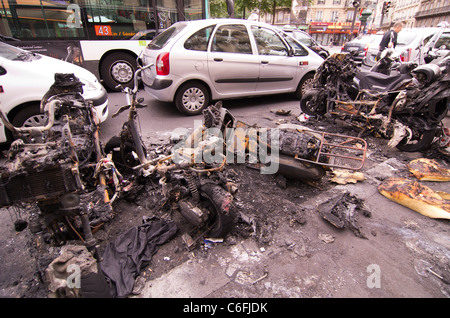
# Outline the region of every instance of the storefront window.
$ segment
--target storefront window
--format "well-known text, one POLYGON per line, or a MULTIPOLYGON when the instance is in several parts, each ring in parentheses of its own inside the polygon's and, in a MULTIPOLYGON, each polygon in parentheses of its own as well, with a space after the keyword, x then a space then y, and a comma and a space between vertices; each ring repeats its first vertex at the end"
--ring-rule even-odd
POLYGON ((184 0, 184 4, 185 20, 198 20, 203 18, 203 1, 201 0, 184 0))

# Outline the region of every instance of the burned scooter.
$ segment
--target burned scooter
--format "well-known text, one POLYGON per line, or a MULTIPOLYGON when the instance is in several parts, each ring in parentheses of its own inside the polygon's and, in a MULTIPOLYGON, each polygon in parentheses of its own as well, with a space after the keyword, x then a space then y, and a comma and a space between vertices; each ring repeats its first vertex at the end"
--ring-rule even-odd
POLYGON ((219 138, 211 138, 204 136, 202 128, 191 135, 189 140, 196 144, 194 146, 187 143, 170 152, 159 155, 148 152, 142 140, 138 126, 138 109, 146 106, 141 99, 137 99, 139 73, 146 68, 154 66, 151 64, 136 70, 134 88, 122 88, 127 98, 127 105, 121 107, 112 117, 114 118, 124 111, 128 111, 128 116, 118 136, 112 137, 105 146, 105 152, 110 154, 118 169, 130 176, 130 181, 136 185, 146 179, 154 179, 160 184, 164 200, 163 206, 174 207, 178 208, 182 216, 195 227, 191 234, 186 239, 188 245, 192 245, 196 239, 205 236, 215 238, 222 238, 231 230, 235 216, 234 211, 230 209, 233 198, 231 192, 226 190, 226 184, 216 181, 221 179, 220 173, 225 165, 225 161, 207 163, 203 160, 204 154, 215 148, 215 144, 222 142, 219 138), (197 144, 194 138, 205 139, 201 144, 197 144))
POLYGON ((37 204, 39 212, 31 218, 29 226, 32 233, 36 234, 39 244, 43 242, 59 246, 72 239, 83 241, 89 250, 95 250, 96 241, 92 234, 91 227, 97 227, 111 219, 113 213, 109 200, 110 193, 105 181, 110 178, 107 172, 97 168, 98 163, 103 157, 98 134, 98 127, 94 107, 81 96, 83 84, 72 74, 55 74, 55 82, 45 96, 41 103, 41 108, 47 119, 45 126, 33 127, 14 127, 8 120, 5 114, 0 111, 2 121, 17 139, 11 143, 6 163, 0 168, 1 178, 0 205, 6 207, 28 203, 37 204))
POLYGON ((138 74, 145 68, 139 68, 136 73, 134 89, 122 88, 127 97, 127 105, 120 108, 113 118, 123 111, 128 110, 128 116, 119 135, 111 138, 105 146, 105 153, 111 153, 118 169, 131 171, 135 176, 156 179, 162 188, 166 203, 177 207, 186 220, 196 227, 194 239, 202 236, 213 237, 224 237, 234 226, 235 212, 230 208, 235 188, 224 176, 222 172, 228 163, 248 163, 250 156, 254 164, 271 165, 276 161, 277 169, 271 173, 280 172, 291 178, 318 179, 324 175, 324 166, 337 166, 358 169, 363 165, 367 146, 364 140, 353 137, 321 133, 296 125, 284 126, 278 135, 271 139, 272 135, 268 136, 266 130, 254 128, 236 120, 233 115, 218 102, 204 110, 204 121, 192 133, 187 134, 163 154, 149 153, 142 141, 137 125, 137 109, 146 106, 136 99, 138 74), (268 159, 260 162, 262 150, 268 159), (348 166, 343 161, 352 162, 348 166))
POLYGON ((356 67, 345 54, 334 54, 322 64, 316 73, 314 87, 304 95, 300 103, 301 110, 309 115, 330 116, 334 118, 340 118, 353 125, 361 128, 365 131, 377 132, 386 138, 390 139, 388 145, 408 152, 421 151, 429 148, 435 136, 439 135, 442 130, 441 120, 446 116, 450 92, 450 63, 440 67, 436 65, 422 65, 413 69, 411 73, 413 77, 409 79, 405 78, 386 90, 359 89, 355 90, 354 79, 357 73, 356 67))

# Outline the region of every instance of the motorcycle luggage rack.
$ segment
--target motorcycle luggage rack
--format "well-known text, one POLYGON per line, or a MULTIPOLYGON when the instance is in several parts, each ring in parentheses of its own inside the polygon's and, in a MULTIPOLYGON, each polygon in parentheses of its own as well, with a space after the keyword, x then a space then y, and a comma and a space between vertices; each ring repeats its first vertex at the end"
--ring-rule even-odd
MULTIPOLYGON (((316 131, 303 126, 286 124, 278 126, 281 129, 285 128, 295 130, 300 133, 308 134, 321 141, 315 160, 311 160, 295 156, 294 158, 300 161, 306 162, 319 165, 345 169, 354 170, 358 170, 362 168, 365 161, 367 150, 367 143, 364 139, 347 135, 316 131), (326 163, 320 160, 324 158, 329 159, 335 159, 331 163, 328 159, 326 163), (340 160, 351 164, 335 163, 340 160), (343 141, 339 143, 335 142, 339 139, 343 141), (329 141, 327 139, 331 138, 335 141, 329 141), (352 155, 347 154, 353 152, 352 155), (336 151, 333 154, 332 151, 336 151)), ((238 120, 236 124, 235 128, 249 128, 251 126, 238 120)), ((246 140, 241 140, 241 142, 246 143, 246 140)))
POLYGON ((316 156, 316 160, 310 160, 298 157, 295 159, 305 162, 326 166, 352 170, 358 170, 362 168, 365 161, 367 150, 367 143, 364 139, 346 135, 325 132, 311 131, 316 136, 320 135, 320 145, 316 156), (320 160, 326 158, 326 163, 320 160), (348 164, 340 163, 342 161, 348 164), (343 140, 340 142, 336 140, 343 140), (327 140, 331 138, 333 140, 327 140))

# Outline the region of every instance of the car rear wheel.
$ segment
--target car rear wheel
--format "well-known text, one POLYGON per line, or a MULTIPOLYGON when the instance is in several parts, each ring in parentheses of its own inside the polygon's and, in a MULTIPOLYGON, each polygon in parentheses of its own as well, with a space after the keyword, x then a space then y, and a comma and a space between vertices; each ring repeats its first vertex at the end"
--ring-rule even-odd
POLYGON ((177 92, 175 96, 175 104, 178 110, 182 113, 188 115, 195 115, 199 114, 209 105, 210 99, 210 95, 208 90, 205 85, 198 82, 189 82, 182 85, 177 92))
POLYGON ((115 86, 120 85, 131 88, 134 84, 133 80, 135 72, 137 68, 137 64, 136 59, 132 55, 125 53, 114 53, 107 56, 103 61, 100 67, 100 74, 106 87, 113 91, 121 91, 115 86))

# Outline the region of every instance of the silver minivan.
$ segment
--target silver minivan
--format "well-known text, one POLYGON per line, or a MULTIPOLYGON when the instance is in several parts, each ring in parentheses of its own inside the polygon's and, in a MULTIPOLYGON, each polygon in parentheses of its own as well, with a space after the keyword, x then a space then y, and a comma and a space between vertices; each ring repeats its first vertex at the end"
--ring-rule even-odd
POLYGON ((311 50, 273 26, 253 21, 234 19, 207 19, 203 20, 177 22, 152 40, 143 52, 142 61, 144 65, 155 64, 141 73, 145 91, 158 100, 175 103, 179 111, 188 115, 197 115, 213 101, 217 100, 283 93, 295 93, 299 99, 304 90, 311 85, 315 71, 324 60, 311 50))

